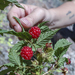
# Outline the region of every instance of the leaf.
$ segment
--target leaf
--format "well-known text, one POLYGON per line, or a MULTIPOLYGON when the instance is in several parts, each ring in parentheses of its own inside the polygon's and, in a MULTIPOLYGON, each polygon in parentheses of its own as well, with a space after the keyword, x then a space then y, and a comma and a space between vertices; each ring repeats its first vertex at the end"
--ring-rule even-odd
POLYGON ((27 73, 27 75, 31 75, 31 73, 27 73))
POLYGON ((60 69, 56 69, 56 72, 60 72, 59 73, 63 71, 60 69))
POLYGON ((35 43, 41 46, 44 46, 54 35, 59 29, 55 29, 57 30, 52 31, 54 30, 46 32, 41 34, 39 37, 37 42, 35 43))
POLYGON ((17 75, 13 72, 9 72, 11 73, 8 75, 17 75))
POLYGON ((6 63, 8 64, 5 64, 1 66, 0 65, 0 69, 3 67, 14 67, 15 65, 11 63, 6 63))
POLYGON ((54 47, 54 50, 57 50, 58 48, 68 46, 72 44, 65 39, 61 39, 58 41, 57 42, 54 47))
POLYGON ((9 67, 14 67, 15 65, 11 63, 6 63, 8 64, 4 64, 4 66, 9 67))
MULTIPOLYGON (((26 67, 26 65, 27 64, 23 63, 23 67, 26 67)), ((25 68, 23 68, 23 72, 25 72, 25 68)))
POLYGON ((37 50, 37 48, 41 48, 40 46, 35 44, 34 46, 32 46, 32 50, 35 51, 37 50), (36 49, 35 49, 36 48, 36 49))
POLYGON ((61 47, 57 49, 54 53, 57 58, 58 56, 58 58, 63 56, 67 51, 69 46, 67 47, 61 47))
POLYGON ((18 7, 24 9, 24 7, 23 6, 19 4, 17 0, 7 0, 8 2, 13 3, 18 7))
POLYGON ((48 26, 42 26, 41 28, 40 26, 41 32, 41 33, 48 32, 46 31, 51 31, 48 26))
POLYGON ((55 75, 51 73, 50 75, 55 75))
POLYGON ((68 62, 68 58, 65 57, 65 62, 68 62))
POLYGON ((11 50, 9 53, 8 57, 9 57, 10 62, 16 65, 20 65, 19 66, 21 65, 20 59, 20 55, 19 57, 18 52, 17 54, 15 50, 11 50))
MULTIPOLYGON (((2 35, 3 37, 3 33, 0 33, 2 35)), ((1 28, 0 31, 2 30, 1 28)))
POLYGON ((8 7, 9 2, 6 0, 0 0, 0 9, 3 10, 7 5, 8 7))
POLYGON ((23 49, 21 48, 27 44, 26 42, 22 40, 23 41, 20 41, 11 48, 11 50, 14 50, 19 51, 21 49, 23 49))
POLYGON ((66 61, 66 58, 64 57, 60 58, 59 58, 58 62, 58 66, 63 66, 65 61, 66 61))
POLYGON ((0 34, 6 33, 7 34, 11 34, 23 39, 31 40, 32 36, 27 32, 21 32, 9 31, 4 30, 0 29, 0 34))
POLYGON ((20 19, 16 17, 13 18, 19 23, 22 28, 22 31, 25 32, 25 31, 22 25, 21 24, 20 19))
POLYGON ((54 50, 52 48, 48 48, 46 52, 48 53, 46 55, 49 62, 49 63, 54 61, 53 56, 54 50))
POLYGON ((39 28, 45 25, 48 21, 44 22, 43 22, 38 25, 39 28))
POLYGON ((0 73, 0 75, 4 75, 11 71, 12 71, 16 68, 11 67, 13 68, 9 67, 7 68, 9 69, 2 70, 0 73))
POLYGON ((21 7, 23 6, 19 4, 18 1, 14 0, 0 0, 0 9, 2 10, 6 7, 7 7, 9 3, 14 3, 16 6, 21 8, 24 9, 24 7, 21 7))
POLYGON ((17 75, 24 75, 22 70, 17 70, 19 71, 15 73, 17 73, 17 75))
POLYGON ((55 53, 54 51, 55 56, 59 58, 63 56, 66 52, 68 49, 68 47, 72 44, 65 39, 63 39, 59 40, 55 45, 54 47, 55 53))

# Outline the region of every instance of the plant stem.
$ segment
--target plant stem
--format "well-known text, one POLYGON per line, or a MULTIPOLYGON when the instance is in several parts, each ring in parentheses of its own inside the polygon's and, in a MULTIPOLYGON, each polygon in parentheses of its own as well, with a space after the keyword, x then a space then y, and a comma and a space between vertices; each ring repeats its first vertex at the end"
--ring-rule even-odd
POLYGON ((63 74, 66 75, 65 71, 63 74))
POLYGON ((25 39, 25 41, 29 43, 33 46, 34 46, 36 52, 36 48, 34 44, 30 41, 25 39))
POLYGON ((55 71, 55 68, 58 66, 56 65, 52 70, 53 64, 52 66, 47 72, 42 75, 44 75, 48 74, 50 71, 51 73, 55 71))

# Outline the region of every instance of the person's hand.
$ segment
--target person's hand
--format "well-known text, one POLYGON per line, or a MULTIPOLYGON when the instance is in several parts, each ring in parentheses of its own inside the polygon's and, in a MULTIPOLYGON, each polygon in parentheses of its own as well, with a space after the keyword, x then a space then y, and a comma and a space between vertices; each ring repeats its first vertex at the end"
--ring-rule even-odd
POLYGON ((25 10, 21 8, 19 8, 15 6, 13 6, 9 12, 8 11, 7 17, 10 23, 10 27, 14 29, 15 31, 19 32, 23 31, 22 30, 21 26, 17 23, 13 17, 14 16, 20 19, 21 23, 25 29, 27 29, 33 26, 38 24, 39 22, 46 21, 50 20, 50 12, 46 9, 35 6, 31 5, 27 5, 21 4, 25 9, 25 10))

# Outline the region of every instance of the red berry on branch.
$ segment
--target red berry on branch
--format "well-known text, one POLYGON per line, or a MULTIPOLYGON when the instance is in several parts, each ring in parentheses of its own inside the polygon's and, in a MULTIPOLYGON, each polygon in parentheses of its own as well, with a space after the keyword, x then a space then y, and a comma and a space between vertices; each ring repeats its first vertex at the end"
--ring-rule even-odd
POLYGON ((30 29, 29 30, 30 35, 32 35, 32 38, 38 38, 41 33, 41 31, 39 27, 35 26, 30 29))
POLYGON ((61 69, 62 71, 62 73, 67 73, 68 72, 68 68, 65 67, 61 69))
POLYGON ((22 57, 26 60, 30 60, 32 58, 33 54, 32 48, 28 47, 29 46, 25 46, 21 49, 21 53, 20 53, 22 57))
POLYGON ((46 43, 46 47, 48 47, 52 48, 51 44, 53 43, 46 43))
POLYGON ((68 72, 68 67, 67 69, 65 66, 64 71, 68 72))
POLYGON ((68 61, 69 62, 66 62, 67 65, 71 64, 71 60, 68 58, 67 57, 68 61))

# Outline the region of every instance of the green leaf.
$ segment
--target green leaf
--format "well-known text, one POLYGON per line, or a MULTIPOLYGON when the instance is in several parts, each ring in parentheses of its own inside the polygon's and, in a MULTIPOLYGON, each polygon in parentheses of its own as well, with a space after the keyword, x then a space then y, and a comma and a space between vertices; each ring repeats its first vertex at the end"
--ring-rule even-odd
POLYGON ((56 29, 56 30, 53 31, 53 30, 43 33, 41 33, 41 35, 39 37, 37 42, 35 43, 41 46, 43 46, 55 35, 53 34, 57 34, 55 33, 60 29, 56 29))
POLYGON ((51 73, 50 75, 55 75, 51 73))
POLYGON ((15 72, 20 75, 24 75, 22 70, 18 70, 18 72, 15 72))
POLYGON ((17 75, 13 72, 9 72, 11 73, 8 75, 17 75))
POLYGON ((24 62, 23 65, 24 69, 23 67, 23 73, 25 73, 26 69, 25 70, 26 64, 24 62))
POLYGON ((0 9, 3 10, 7 5, 8 7, 9 2, 6 0, 0 0, 0 9))
POLYGON ((15 67, 15 65, 11 63, 6 63, 8 64, 5 64, 1 66, 0 65, 0 69, 3 67, 15 67))
POLYGON ((18 54, 15 50, 11 50, 9 53, 9 56, 8 54, 10 62, 16 65, 19 65, 20 67, 21 63, 20 60, 20 56, 18 54))
POLYGON ((7 0, 8 2, 13 3, 18 7, 24 9, 24 7, 23 6, 19 4, 17 0, 7 0))
POLYGON ((16 17, 13 18, 19 23, 22 28, 22 31, 25 32, 25 31, 22 25, 21 24, 20 19, 16 17))
POLYGON ((42 26, 41 28, 40 26, 41 32, 41 33, 48 32, 46 31, 51 31, 48 26, 42 26))
POLYGON ((65 47, 61 47, 57 49, 54 53, 57 58, 58 56, 58 58, 63 56, 67 51, 69 46, 65 47))
POLYGON ((38 25, 39 28, 45 25, 48 21, 44 22, 43 22, 38 25))
POLYGON ((21 32, 9 31, 4 30, 0 29, 0 34, 6 33, 7 34, 11 34, 23 39, 31 40, 32 36, 27 32, 21 32))
POLYGON ((61 39, 58 41, 57 42, 54 47, 54 50, 57 50, 58 48, 68 46, 72 44, 65 39, 61 39))
POLYGON ((11 71, 15 70, 16 69, 12 67, 8 67, 8 69, 2 70, 0 73, 0 75, 4 75, 11 71))
POLYGON ((65 62, 68 62, 68 58, 65 57, 65 62))
POLYGON ((23 41, 20 41, 11 48, 11 50, 14 50, 19 51, 21 49, 23 49, 21 48, 27 44, 26 42, 22 40, 23 41))
POLYGON ((35 44, 36 45, 32 46, 32 50, 35 51, 37 50, 37 48, 42 48, 40 46, 35 44), (35 49, 36 47, 36 50, 35 49))
MULTIPOLYGON (((3 37, 3 33, 0 33, 2 35, 3 37)), ((0 31, 2 30, 1 28, 0 31)))
POLYGON ((0 0, 0 9, 2 10, 6 7, 7 7, 9 3, 14 3, 16 6, 21 8, 24 9, 24 7, 23 6, 19 4, 17 0, 0 0))
POLYGON ((65 39, 62 39, 60 40, 55 44, 54 48, 55 52, 54 51, 55 56, 59 58, 60 57, 61 57, 65 54, 68 49, 68 47, 72 44, 65 39))
POLYGON ((27 75, 31 75, 31 73, 27 73, 27 75))
POLYGON ((4 64, 4 66, 9 67, 14 67, 15 65, 11 63, 6 63, 8 64, 4 64))
POLYGON ((49 48, 46 50, 47 54, 46 55, 49 62, 50 63, 54 61, 53 56, 54 50, 51 48, 49 48))
POLYGON ((59 73, 63 71, 60 69, 56 69, 56 72, 60 72, 59 73))
POLYGON ((64 57, 60 58, 59 58, 58 62, 58 66, 63 66, 65 61, 66 61, 66 58, 64 57))

